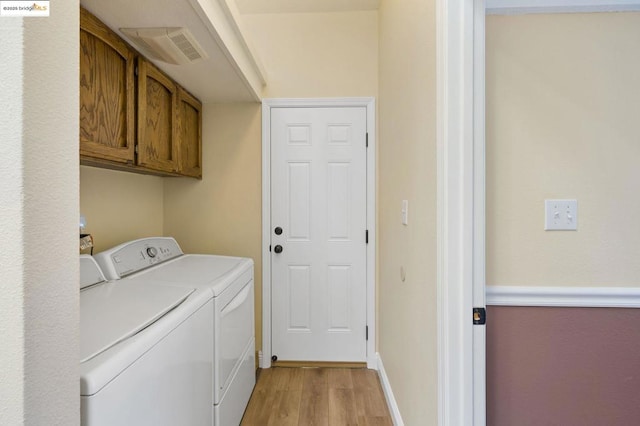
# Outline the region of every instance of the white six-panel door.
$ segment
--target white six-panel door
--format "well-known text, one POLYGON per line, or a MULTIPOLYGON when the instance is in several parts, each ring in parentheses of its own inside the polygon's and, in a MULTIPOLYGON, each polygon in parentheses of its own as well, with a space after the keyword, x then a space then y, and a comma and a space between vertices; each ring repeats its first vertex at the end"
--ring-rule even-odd
POLYGON ((366 171, 366 107, 307 108, 273 108, 271 112, 271 241, 272 353, 278 360, 299 361, 329 361, 362 362, 366 361, 366 171))

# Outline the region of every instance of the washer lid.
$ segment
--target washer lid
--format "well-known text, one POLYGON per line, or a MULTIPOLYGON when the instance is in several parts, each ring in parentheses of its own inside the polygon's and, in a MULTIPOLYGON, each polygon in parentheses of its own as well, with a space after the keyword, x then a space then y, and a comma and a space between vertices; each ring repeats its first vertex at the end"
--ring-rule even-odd
POLYGON ((81 362, 87 361, 139 332, 153 323, 180 304, 195 290, 191 288, 176 287, 143 282, 134 283, 130 282, 117 281, 99 284, 81 291, 80 296, 80 354, 81 362))
POLYGON ((105 277, 97 263, 93 257, 89 255, 80 255, 80 287, 81 289, 107 280, 105 277))

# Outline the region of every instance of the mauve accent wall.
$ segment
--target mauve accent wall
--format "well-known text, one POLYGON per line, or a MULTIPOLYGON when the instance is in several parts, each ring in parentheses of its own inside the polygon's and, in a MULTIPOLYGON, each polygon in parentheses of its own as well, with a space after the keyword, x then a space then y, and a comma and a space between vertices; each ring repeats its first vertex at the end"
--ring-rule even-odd
POLYGON ((487 425, 492 426, 560 425, 565 426, 640 425, 640 309, 622 308, 565 308, 489 306, 487 314, 487 425))

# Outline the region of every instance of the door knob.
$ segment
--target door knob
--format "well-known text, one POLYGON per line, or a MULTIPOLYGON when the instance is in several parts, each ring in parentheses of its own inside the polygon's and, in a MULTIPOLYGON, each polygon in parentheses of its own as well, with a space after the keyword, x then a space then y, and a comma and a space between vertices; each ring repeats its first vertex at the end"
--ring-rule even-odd
POLYGON ((280 245, 276 245, 274 248, 274 252, 277 253, 281 253, 283 251, 283 247, 280 245))
POLYGON ((283 231, 283 229, 279 226, 275 228, 274 231, 276 235, 281 235, 283 231))

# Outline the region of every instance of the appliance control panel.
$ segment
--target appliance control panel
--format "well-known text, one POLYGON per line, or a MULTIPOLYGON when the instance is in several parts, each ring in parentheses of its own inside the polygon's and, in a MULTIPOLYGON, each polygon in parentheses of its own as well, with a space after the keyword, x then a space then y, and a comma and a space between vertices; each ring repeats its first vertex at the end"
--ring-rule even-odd
POLYGON ((163 237, 154 237, 152 238, 146 238, 128 242, 103 252, 99 253, 94 256, 108 279, 118 279, 142 270, 154 265, 170 260, 183 254, 181 249, 175 239, 163 237))

